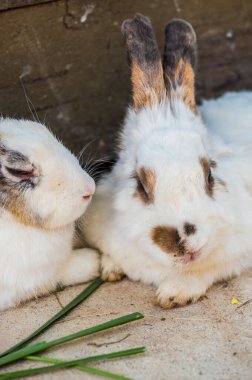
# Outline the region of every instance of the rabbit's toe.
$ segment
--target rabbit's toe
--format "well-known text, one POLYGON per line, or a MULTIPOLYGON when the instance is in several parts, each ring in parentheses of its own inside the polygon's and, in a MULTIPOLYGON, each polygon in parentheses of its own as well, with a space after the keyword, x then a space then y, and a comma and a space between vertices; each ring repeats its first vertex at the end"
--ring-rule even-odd
POLYGON ((196 299, 193 297, 183 297, 179 296, 171 297, 162 297, 158 296, 155 300, 155 304, 160 306, 165 309, 170 309, 183 306, 190 303, 196 302, 198 298, 196 299))
POLYGON ((198 301, 201 297, 205 295, 206 288, 203 284, 199 284, 197 280, 195 281, 189 279, 193 281, 180 281, 176 282, 176 280, 170 282, 166 281, 160 285, 158 289, 156 298, 154 303, 164 308, 170 309, 175 307, 184 306, 189 303, 194 303, 198 301))
POLYGON ((121 268, 117 265, 109 255, 104 254, 103 256, 102 254, 102 279, 105 281, 113 282, 122 280, 122 279, 125 275, 121 268))
POLYGON ((125 276, 124 273, 120 272, 102 272, 102 279, 105 281, 112 282, 121 281, 124 276, 125 276))

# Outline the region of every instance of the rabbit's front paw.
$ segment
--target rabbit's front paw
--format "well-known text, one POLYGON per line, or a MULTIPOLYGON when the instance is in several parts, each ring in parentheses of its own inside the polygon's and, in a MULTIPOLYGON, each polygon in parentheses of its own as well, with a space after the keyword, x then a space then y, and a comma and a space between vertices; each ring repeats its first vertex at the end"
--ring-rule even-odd
POLYGON ((110 282, 121 281, 122 279, 125 275, 119 266, 116 264, 114 262, 108 255, 103 255, 102 258, 102 280, 110 282))
POLYGON ((60 280, 59 282, 65 286, 79 284, 77 283, 87 282, 93 279, 99 275, 100 263, 100 258, 98 252, 92 249, 86 248, 81 249, 77 249, 73 251, 64 264, 64 266, 61 270, 60 275, 60 280))
POLYGON ((157 291, 157 295, 154 303, 164 308, 169 309, 185 305, 189 303, 194 303, 200 299, 206 293, 207 287, 203 284, 197 279, 191 277, 189 278, 172 279, 162 282, 157 291))

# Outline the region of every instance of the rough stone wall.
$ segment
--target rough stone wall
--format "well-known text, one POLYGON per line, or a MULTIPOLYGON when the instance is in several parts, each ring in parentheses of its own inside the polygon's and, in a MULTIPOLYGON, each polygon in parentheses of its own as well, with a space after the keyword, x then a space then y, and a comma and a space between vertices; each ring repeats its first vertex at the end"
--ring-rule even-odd
POLYGON ((129 73, 120 28, 121 22, 139 12, 151 17, 161 49, 163 44, 163 30, 167 21, 174 17, 184 18, 193 24, 198 36, 199 54, 199 65, 197 81, 198 98, 217 96, 228 90, 252 89, 252 0, 123 0, 62 0, 56 1, 44 0, 3 0, 0 4, 0 111, 3 116, 31 118, 31 114, 28 108, 21 82, 40 119, 50 126, 69 148, 78 153, 88 142, 93 141, 87 150, 87 155, 101 157, 112 154, 115 144, 115 137, 125 114, 125 109, 130 99, 129 73))

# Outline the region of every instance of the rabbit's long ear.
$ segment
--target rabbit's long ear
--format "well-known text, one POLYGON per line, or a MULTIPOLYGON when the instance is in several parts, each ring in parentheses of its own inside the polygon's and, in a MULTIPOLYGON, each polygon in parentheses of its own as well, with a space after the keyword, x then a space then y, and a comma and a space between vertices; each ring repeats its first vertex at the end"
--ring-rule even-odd
POLYGON ((183 20, 175 19, 168 23, 165 29, 165 44, 163 62, 165 84, 168 94, 179 89, 185 103, 196 113, 195 90, 194 86, 195 84, 195 77, 196 55, 197 51, 196 44, 196 35, 191 25, 183 20))
POLYGON ((134 107, 136 111, 143 106, 150 106, 157 102, 160 102, 164 96, 165 90, 162 65, 160 56, 154 33, 149 19, 142 15, 138 14, 131 20, 125 20, 122 25, 122 32, 125 38, 129 60, 131 67, 131 77, 133 92, 134 107))

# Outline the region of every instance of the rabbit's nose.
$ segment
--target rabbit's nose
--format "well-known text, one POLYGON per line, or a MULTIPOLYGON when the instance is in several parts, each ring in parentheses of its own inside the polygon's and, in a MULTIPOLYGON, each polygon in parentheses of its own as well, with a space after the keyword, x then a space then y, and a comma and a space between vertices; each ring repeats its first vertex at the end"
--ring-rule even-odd
POLYGON ((82 198, 86 201, 91 201, 91 200, 93 196, 95 191, 95 187, 91 186, 87 188, 86 188, 85 192, 82 194, 82 198))
POLYGON ((95 190, 95 184, 94 180, 90 177, 88 175, 88 180, 85 185, 84 187, 84 191, 82 195, 82 198, 86 201, 91 201, 93 194, 94 196, 95 190))
POLYGON ((90 201, 92 199, 93 193, 88 192, 84 194, 83 194, 82 198, 86 201, 90 201))

